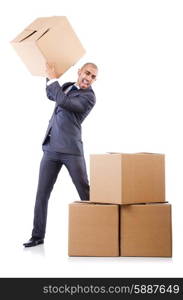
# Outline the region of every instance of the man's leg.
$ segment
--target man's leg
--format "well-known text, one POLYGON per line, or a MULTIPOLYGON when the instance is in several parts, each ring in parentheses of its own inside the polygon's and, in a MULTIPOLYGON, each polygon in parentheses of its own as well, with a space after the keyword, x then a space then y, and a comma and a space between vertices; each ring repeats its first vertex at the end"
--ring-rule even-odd
POLYGON ((38 185, 37 191, 36 200, 34 211, 34 220, 33 224, 32 237, 35 237, 44 238, 45 234, 46 225, 47 217, 47 213, 48 201, 55 182, 57 178, 57 176, 62 166, 62 164, 59 160, 55 159, 51 156, 46 153, 45 152, 41 161, 40 166, 38 185))
POLYGON ((70 155, 64 155, 64 159, 62 161, 68 170, 74 184, 77 190, 81 200, 89 200, 89 185, 86 167, 84 156, 70 155))

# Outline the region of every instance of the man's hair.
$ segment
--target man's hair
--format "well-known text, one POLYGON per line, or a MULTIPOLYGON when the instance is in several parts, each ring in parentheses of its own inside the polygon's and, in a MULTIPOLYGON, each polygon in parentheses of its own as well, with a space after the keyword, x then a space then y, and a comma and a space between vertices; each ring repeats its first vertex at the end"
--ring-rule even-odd
POLYGON ((90 65, 97 70, 98 70, 98 68, 96 64, 89 62, 85 63, 81 68, 81 70, 87 66, 90 65))

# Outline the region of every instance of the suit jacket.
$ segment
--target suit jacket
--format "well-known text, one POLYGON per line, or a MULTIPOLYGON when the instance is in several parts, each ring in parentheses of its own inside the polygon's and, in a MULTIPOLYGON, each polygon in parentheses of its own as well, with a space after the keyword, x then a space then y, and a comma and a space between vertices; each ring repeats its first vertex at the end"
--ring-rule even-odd
POLYGON ((55 107, 47 129, 45 137, 42 144, 43 150, 47 150, 52 151, 63 153, 78 155, 83 155, 83 146, 81 130, 81 124, 90 112, 96 102, 95 95, 91 87, 85 89, 81 89, 70 91, 66 94, 64 92, 68 87, 74 83, 70 82, 66 83, 62 86, 56 81, 46 87, 46 91, 48 99, 55 101, 55 107), (47 141, 50 134, 50 141, 48 144, 47 141))

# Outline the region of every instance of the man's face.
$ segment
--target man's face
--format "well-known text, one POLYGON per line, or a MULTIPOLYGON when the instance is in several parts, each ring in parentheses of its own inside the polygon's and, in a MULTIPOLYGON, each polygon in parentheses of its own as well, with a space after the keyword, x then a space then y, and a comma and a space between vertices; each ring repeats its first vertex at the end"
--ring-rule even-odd
POLYGON ((97 69, 95 68, 91 65, 87 65, 81 69, 78 70, 78 78, 77 83, 81 89, 85 89, 89 87, 90 87, 91 84, 96 80, 97 74, 97 69))

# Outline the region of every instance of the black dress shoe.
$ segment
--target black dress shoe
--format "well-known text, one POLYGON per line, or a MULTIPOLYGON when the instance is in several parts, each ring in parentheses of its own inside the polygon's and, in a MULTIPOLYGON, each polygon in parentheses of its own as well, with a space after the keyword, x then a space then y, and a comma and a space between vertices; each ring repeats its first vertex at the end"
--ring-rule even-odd
POLYGON ((43 244, 44 243, 44 239, 43 238, 35 237, 31 237, 31 238, 28 242, 23 244, 25 247, 31 247, 36 246, 40 244, 43 244))

